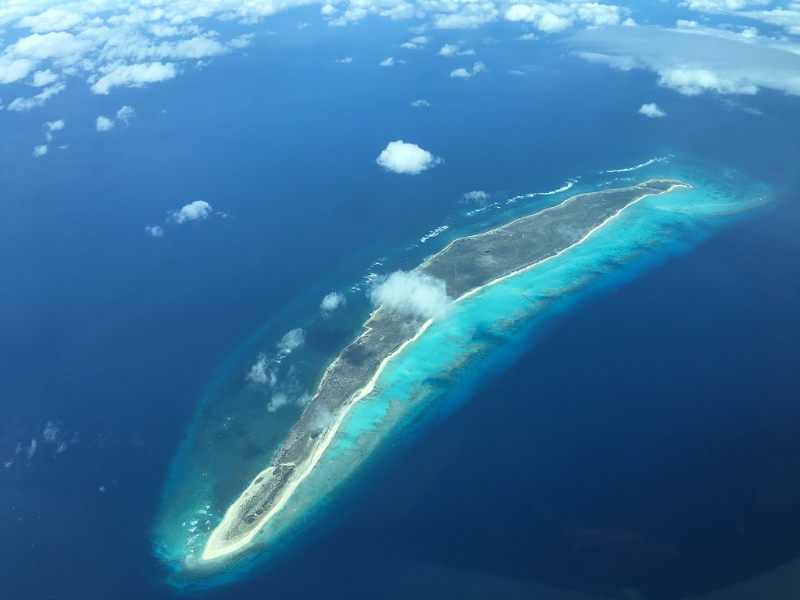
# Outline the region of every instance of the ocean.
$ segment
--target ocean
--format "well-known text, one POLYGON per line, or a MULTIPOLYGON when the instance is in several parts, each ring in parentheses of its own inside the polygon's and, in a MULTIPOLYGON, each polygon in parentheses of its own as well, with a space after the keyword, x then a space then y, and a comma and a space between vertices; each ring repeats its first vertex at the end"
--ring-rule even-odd
MULTIPOLYGON (((697 157, 772 185, 775 202, 612 291, 588 297, 549 326, 535 344, 457 407, 400 440, 343 489, 324 522, 304 529, 286 556, 236 582, 195 594, 220 599, 271 594, 283 598, 478 598, 571 597, 553 588, 618 597, 637 588, 649 598, 677 598, 728 584, 798 557, 799 362, 797 145, 788 123, 797 123, 799 109, 785 96, 764 90, 753 102, 764 114, 752 115, 709 96, 689 100, 654 85, 650 74, 614 72, 566 54, 563 44, 489 43, 493 26, 461 35, 490 67, 484 79, 452 82, 443 74, 456 64, 431 61, 375 69, 386 56, 376 39, 405 40, 405 25, 378 20, 357 37, 333 28, 315 28, 302 43, 264 34, 247 53, 216 58, 210 65, 145 90, 127 89, 100 98, 77 86, 33 114, 0 113, 4 135, 0 235, 0 461, 10 464, 0 472, 0 587, 4 598, 171 598, 180 592, 166 583, 169 572, 153 553, 153 530, 171 466, 198 405, 220 371, 271 320, 289 324, 323 294, 359 283, 376 260, 404 266, 406 248, 443 223, 454 227, 428 242, 433 252, 467 223, 463 193, 482 189, 498 198, 557 189, 570 178, 638 164, 656 156, 697 157), (410 140, 444 158, 442 167, 405 179, 382 171, 373 161, 388 140, 410 140), (163 224, 168 212, 201 198, 221 214, 181 226, 163 224), (44 121, 60 118, 68 123, 46 160, 29 159, 44 121), (106 137, 85 124, 124 105, 136 106, 136 118, 106 137), (655 122, 638 118, 634 109, 647 100, 669 106, 670 118, 655 122), (164 238, 145 236, 144 227, 161 223, 164 238), (422 97, 433 106, 420 110, 409 105, 422 97), (351 65, 333 62, 341 56, 357 56, 351 65)), ((303 16, 294 12, 274 25, 288 27, 303 16)))

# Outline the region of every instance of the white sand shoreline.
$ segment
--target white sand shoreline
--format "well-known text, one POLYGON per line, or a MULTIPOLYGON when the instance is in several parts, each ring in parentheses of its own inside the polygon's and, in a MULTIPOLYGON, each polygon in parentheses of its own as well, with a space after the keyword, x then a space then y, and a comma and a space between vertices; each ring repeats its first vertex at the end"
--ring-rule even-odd
MULTIPOLYGON (((345 418, 359 401, 372 392, 379 377, 390 360, 397 356, 410 344, 418 339, 433 323, 433 319, 428 319, 419 329, 413 337, 403 343, 392 353, 384 358, 367 384, 356 392, 346 406, 338 414, 336 420, 316 446, 310 458, 306 460, 301 471, 291 478, 272 508, 264 515, 247 535, 231 544, 218 546, 216 536, 219 526, 213 531, 206 544, 201 558, 205 561, 210 561, 233 553, 249 544, 266 523, 270 519, 283 507, 296 489, 312 471, 334 438, 345 418)), ((492 280, 465 293, 453 301, 453 305, 494 284, 529 270, 557 257, 581 244, 600 229, 623 213, 627 209, 646 197, 667 194, 677 187, 693 188, 691 185, 681 182, 673 185, 658 194, 645 194, 623 207, 613 215, 589 231, 575 243, 543 259, 492 280)), ((226 511, 223 521, 237 510, 247 498, 247 493, 259 477, 267 474, 271 466, 256 476, 248 487, 226 511)), ((583 194, 578 194, 553 207, 549 207, 540 212, 548 211, 572 201, 583 194)), ((322 377, 321 382, 338 361, 338 356, 326 370, 322 377)), ((368 319, 365 331, 357 339, 369 332, 368 319)), ((433 257, 449 249, 452 242, 433 257)), ((370 315, 370 320, 382 308, 380 307, 370 315)), ((477 237, 485 235, 489 232, 464 237, 477 237)), ((635 187, 643 187, 652 179, 647 181, 635 187)), ((515 222, 528 216, 511 221, 507 225, 515 222)), ((432 258, 422 264, 427 264, 432 258)))

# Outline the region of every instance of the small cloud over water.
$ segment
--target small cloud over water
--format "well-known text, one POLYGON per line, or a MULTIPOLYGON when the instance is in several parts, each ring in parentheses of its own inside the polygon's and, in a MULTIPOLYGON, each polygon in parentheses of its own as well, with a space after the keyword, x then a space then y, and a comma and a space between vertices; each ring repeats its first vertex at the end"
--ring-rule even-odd
POLYGON ((650 118, 660 118, 665 117, 667 113, 656 104, 654 103, 647 103, 642 105, 638 112, 640 114, 650 118))
POLYGON ((445 282, 426 274, 415 271, 397 271, 378 280, 369 293, 370 300, 375 307, 382 306, 387 310, 419 318, 430 319, 442 315, 451 303, 451 299, 447 296, 445 282))
POLYGON ((444 160, 412 143, 407 143, 402 140, 397 140, 389 143, 376 160, 377 164, 387 171, 395 173, 415 175, 441 164, 444 160))

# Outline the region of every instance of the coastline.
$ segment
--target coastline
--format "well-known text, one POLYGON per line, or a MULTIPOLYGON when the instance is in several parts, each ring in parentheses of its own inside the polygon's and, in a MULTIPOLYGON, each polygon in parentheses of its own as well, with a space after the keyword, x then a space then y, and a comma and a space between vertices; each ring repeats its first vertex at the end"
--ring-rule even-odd
MULTIPOLYGON (((355 404, 373 391, 375 384, 389 361, 402 352, 406 346, 419 338, 432 323, 434 319, 428 319, 419 329, 414 336, 405 342, 391 354, 385 357, 368 383, 357 392, 348 404, 340 413, 324 437, 315 448, 307 464, 301 472, 291 479, 288 485, 279 497, 274 506, 261 518, 256 526, 245 536, 235 543, 216 550, 210 548, 218 529, 213 530, 201 556, 202 560, 209 561, 235 552, 248 544, 270 519, 284 506, 295 490, 310 473, 314 468, 334 438, 345 418, 355 404)), ((246 498, 247 492, 256 480, 274 467, 270 466, 256 476, 242 495, 228 508, 223 519, 232 511, 239 508, 246 498)))
MULTIPOLYGON (((368 382, 356 391, 338 413, 335 420, 315 446, 309 457, 302 464, 302 470, 290 476, 269 510, 259 518, 248 532, 232 543, 219 543, 217 538, 221 535, 221 526, 229 516, 235 516, 252 495, 254 487, 275 468, 274 464, 260 472, 231 506, 226 511, 220 526, 214 529, 206 542, 202 556, 202 561, 211 561, 234 553, 248 545, 265 525, 286 503, 297 488, 313 470, 337 434, 344 420, 356 404, 374 390, 375 384, 389 362, 405 350, 410 343, 417 340, 432 323, 434 319, 429 319, 421 325, 415 334, 382 360, 368 382)), ((631 188, 646 188, 648 183, 656 181, 673 181, 672 185, 656 193, 645 193, 631 201, 591 229, 573 243, 552 254, 513 271, 499 276, 462 294, 453 300, 452 304, 459 302, 494 284, 538 266, 581 244, 627 209, 646 197, 666 194, 678 187, 693 188, 690 184, 673 180, 650 179, 631 188)), ((420 269, 450 249, 454 243, 464 239, 485 236, 532 216, 528 215, 514 220, 498 228, 478 234, 458 238, 416 268, 420 269)), ((380 307, 371 313, 369 318, 364 324, 365 330, 348 347, 369 334, 373 330, 368 325, 384 307, 380 307)), ((534 214, 539 215, 566 205, 587 194, 577 194, 554 206, 534 214)), ((316 396, 327 375, 333 371, 341 359, 341 352, 323 373, 316 396)))

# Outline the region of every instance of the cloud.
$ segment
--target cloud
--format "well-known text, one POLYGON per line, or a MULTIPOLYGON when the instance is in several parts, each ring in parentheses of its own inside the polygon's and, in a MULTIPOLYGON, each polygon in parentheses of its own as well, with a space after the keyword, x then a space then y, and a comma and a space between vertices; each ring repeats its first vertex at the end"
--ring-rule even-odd
POLYGON ((277 347, 281 354, 287 354, 303 346, 305 342, 305 338, 306 332, 301 328, 296 328, 291 330, 278 342, 277 347))
POLYGON ((476 0, 474 2, 460 3, 456 2, 449 4, 439 4, 436 6, 441 8, 448 7, 453 11, 448 14, 440 13, 434 16, 432 22, 433 27, 439 29, 476 29, 485 24, 497 20, 499 12, 494 3, 495 2, 476 0))
POLYGON ((48 146, 46 145, 38 145, 34 147, 34 149, 32 155, 37 158, 41 157, 47 154, 48 152, 48 146))
POLYGON ((265 354, 262 354, 252 366, 247 376, 247 379, 255 383, 268 385, 273 388, 277 382, 277 373, 275 368, 265 354))
POLYGON ((45 130, 45 135, 48 142, 53 140, 53 133, 59 131, 63 130, 65 126, 65 121, 62 119, 58 119, 60 120, 46 122, 42 125, 45 130))
POLYGON ((59 7, 52 7, 39 14, 24 16, 17 24, 18 27, 26 27, 37 33, 45 33, 55 31, 64 31, 72 28, 84 21, 85 17, 82 13, 59 7))
POLYGON ((413 38, 409 41, 401 44, 400 47, 407 49, 420 49, 423 47, 429 42, 429 38, 425 36, 418 36, 413 38))
POLYGON ((124 105, 117 111, 116 116, 117 120, 122 122, 126 125, 128 125, 130 120, 135 114, 135 110, 132 106, 124 105))
POLYGON ((147 234, 153 237, 163 237, 164 231, 162 227, 157 225, 153 226, 149 226, 144 227, 147 234))
POLYGON ((46 101, 53 96, 58 94, 66 88, 66 84, 61 82, 46 88, 40 93, 29 98, 17 98, 8 105, 7 110, 21 112, 30 110, 37 107, 43 106, 46 101))
POLYGON ((62 119, 58 119, 60 120, 45 122, 44 126, 49 132, 53 132, 63 130, 65 126, 65 121, 62 119))
POLYGON ((430 319, 442 315, 451 303, 451 299, 447 296, 445 282, 426 274, 415 271, 398 271, 380 279, 372 288, 369 293, 369 298, 374 306, 383 306, 385 310, 415 317, 430 319))
POLYGON ((722 94, 746 94, 751 95, 757 93, 758 87, 754 84, 736 77, 732 77, 703 68, 678 67, 662 71, 657 84, 676 90, 683 95, 692 96, 699 95, 708 91, 722 94))
MULTIPOLYGON (((118 87, 138 87, 172 79, 201 59, 247 48, 254 38, 253 33, 227 39, 219 31, 231 31, 229 23, 254 24, 279 12, 309 4, 308 0, 278 0, 271 2, 232 0, 192 0, 188 2, 148 2, 112 0, 76 0, 60 3, 49 0, 20 1, 0 3, 0 27, 9 41, 0 50, 0 84, 22 80, 35 71, 52 74, 38 77, 43 87, 48 77, 54 83, 67 76, 84 78, 95 94, 108 94, 118 87)), ((552 28, 552 21, 566 21, 594 26, 618 23, 626 9, 593 1, 573 0, 564 3, 533 0, 498 2, 491 0, 427 0, 417 3, 400 0, 348 0, 339 4, 323 0, 319 4, 322 17, 332 26, 358 22, 372 15, 393 20, 412 19, 421 21, 415 36, 403 44, 407 48, 420 48, 431 41, 423 32, 433 29, 474 29, 502 18, 532 20, 534 27, 552 28)), ((784 15, 774 14, 773 19, 785 19, 784 15)))
POLYGON ((34 73, 32 83, 36 87, 44 87, 56 82, 58 79, 58 75, 54 74, 49 70, 38 71, 34 73))
POLYGON ((534 1, 529 3, 518 3, 511 6, 505 11, 504 18, 509 21, 531 23, 534 28, 544 33, 558 33, 570 28, 577 23, 584 23, 594 27, 618 26, 627 10, 614 5, 606 5, 591 1, 575 1, 563 3, 540 1, 534 1))
POLYGON ((0 84, 6 84, 15 82, 20 80, 27 76, 33 69, 36 63, 32 60, 25 58, 16 58, 6 55, 4 56, 0 55, 0 84))
POLYGON ((271 399, 267 405, 267 410, 270 412, 274 412, 281 408, 289 403, 289 398, 286 393, 281 392, 277 392, 272 395, 271 399))
POLYGON ((254 34, 243 34, 227 42, 227 46, 231 48, 238 49, 242 49, 247 48, 251 46, 254 38, 254 34))
POLYGON ((346 299, 344 295, 338 292, 333 292, 326 295, 321 301, 320 308, 323 313, 330 313, 345 305, 346 299))
POLYGON ((100 132, 106 132, 111 130, 114 128, 117 121, 121 122, 127 126, 130 120, 135 114, 135 110, 132 106, 124 105, 116 112, 115 118, 111 118, 104 116, 97 117, 96 122, 96 130, 100 132))
POLYGON ((696 11, 721 15, 727 15, 739 19, 746 18, 780 27, 794 35, 800 35, 800 6, 795 2, 785 2, 778 6, 764 10, 760 7, 767 7, 772 4, 772 0, 685 0, 679 5, 696 11))
POLYGON ((37 443, 36 439, 32 439, 29 446, 27 450, 27 456, 28 460, 31 460, 35 454, 37 449, 37 443))
POLYGON ((53 140, 53 133, 59 131, 63 130, 65 126, 65 121, 62 119, 58 119, 60 120, 46 122, 42 125, 45 130, 45 135, 48 142, 53 140))
POLYGON ((484 203, 489 200, 489 195, 484 191, 471 191, 467 192, 463 195, 463 199, 467 201, 484 203))
POLYGON ((320 406, 316 411, 308 423, 308 429, 313 434, 317 434, 323 431, 332 425, 336 419, 335 415, 325 406, 320 406))
POLYGON ((488 70, 483 62, 475 62, 471 70, 468 70, 464 68, 459 68, 451 72, 450 75, 451 78, 456 78, 467 79, 473 77, 479 73, 484 72, 488 70))
POLYGON ((106 132, 111 130, 115 126, 114 120, 104 116, 98 116, 96 120, 96 130, 99 132, 106 132))
POLYGON ((413 143, 407 143, 402 140, 398 140, 389 143, 376 160, 377 164, 386 170, 395 173, 416 175, 443 162, 443 160, 413 143))
POLYGON ((335 59, 334 62, 342 64, 348 64, 353 62, 353 58, 351 57, 346 57, 339 59, 335 59))
POLYGON ((51 443, 56 442, 59 431, 58 427, 56 425, 54 421, 48 421, 43 431, 43 437, 44 441, 51 443))
POLYGON ((183 206, 178 210, 173 212, 169 217, 169 221, 179 224, 182 224, 191 221, 206 219, 212 212, 212 207, 207 201, 197 200, 183 206))
POLYGON ((129 87, 141 87, 149 83, 161 82, 174 78, 178 72, 176 66, 172 63, 150 62, 152 63, 126 64, 115 64, 104 69, 104 74, 90 87, 93 93, 107 96, 114 87, 124 86, 129 87))
POLYGON ((638 113, 651 118, 660 118, 666 116, 666 112, 661 109, 657 104, 653 103, 647 103, 642 105, 638 112, 638 113))
POLYGON ((800 96, 800 48, 756 35, 743 36, 735 32, 699 27, 675 29, 665 29, 641 26, 619 28, 613 31, 598 29, 580 31, 567 40, 578 49, 578 56, 622 70, 637 68, 653 71, 658 75, 658 84, 688 96, 706 93, 753 95, 762 87, 800 96))
POLYGON ((418 99, 418 100, 411 102, 411 106, 417 108, 427 108, 432 106, 432 104, 426 100, 422 99, 418 99))
POLYGON ((474 50, 468 49, 463 51, 461 42, 454 44, 446 44, 441 47, 438 53, 440 56, 449 57, 460 56, 473 55, 475 54, 474 50))
POLYGON ((385 67, 389 67, 394 66, 395 62, 393 57, 388 57, 379 63, 380 66, 385 67))
POLYGON ((67 32, 61 31, 41 34, 36 33, 19 39, 13 44, 6 48, 6 53, 38 61, 52 59, 58 59, 65 64, 73 64, 79 61, 92 44, 88 39, 74 35, 67 32))

